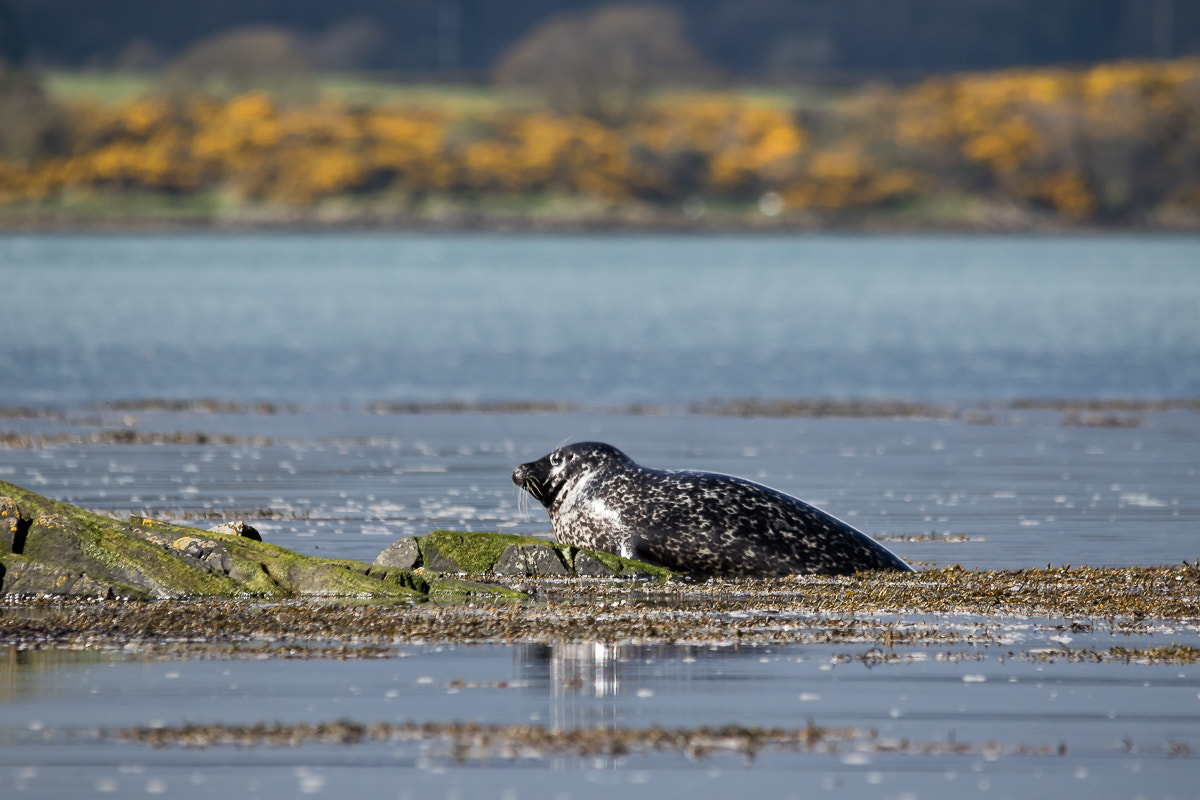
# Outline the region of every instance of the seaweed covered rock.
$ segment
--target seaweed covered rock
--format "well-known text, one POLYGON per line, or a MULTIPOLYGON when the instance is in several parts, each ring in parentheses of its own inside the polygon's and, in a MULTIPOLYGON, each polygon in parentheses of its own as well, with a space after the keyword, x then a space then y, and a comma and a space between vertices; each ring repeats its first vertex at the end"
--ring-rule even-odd
POLYGON ((376 565, 421 570, 423 574, 461 573, 510 577, 664 577, 674 574, 669 570, 603 552, 584 550, 539 537, 492 533, 479 533, 436 530, 423 537, 404 537, 385 548, 375 560, 376 565))
POLYGON ((300 597, 363 598, 400 601, 487 595, 500 599, 518 598, 522 595, 497 585, 456 580, 442 587, 438 578, 428 579, 409 570, 368 565, 358 561, 309 557, 247 536, 246 529, 231 532, 205 531, 136 516, 124 521, 88 512, 0 481, 0 591, 4 594, 48 594, 107 598, 238 597, 277 599, 300 597))

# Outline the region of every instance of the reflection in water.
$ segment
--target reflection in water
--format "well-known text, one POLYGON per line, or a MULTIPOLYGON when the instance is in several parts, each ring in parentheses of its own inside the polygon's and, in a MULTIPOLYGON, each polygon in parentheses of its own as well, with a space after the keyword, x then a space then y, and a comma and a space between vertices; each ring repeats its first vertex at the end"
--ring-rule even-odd
POLYGON ((39 685, 38 674, 65 667, 88 663, 97 663, 114 658, 113 654, 94 651, 61 648, 30 649, 11 644, 0 646, 0 705, 15 703, 35 694, 39 685))
POLYGON ((585 642, 548 645, 520 645, 515 650, 515 675, 524 683, 547 683, 549 687, 550 725, 555 731, 584 727, 616 728, 619 705, 627 705, 631 698, 647 698, 653 694, 644 684, 685 683, 692 679, 692 667, 696 661, 693 647, 668 645, 617 645, 600 642, 585 642))

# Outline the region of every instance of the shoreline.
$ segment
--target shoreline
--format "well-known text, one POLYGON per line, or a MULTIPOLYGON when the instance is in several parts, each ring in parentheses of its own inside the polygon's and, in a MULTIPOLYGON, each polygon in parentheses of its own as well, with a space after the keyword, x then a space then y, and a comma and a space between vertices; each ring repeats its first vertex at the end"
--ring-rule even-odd
POLYGON ((231 213, 163 209, 123 212, 118 198, 115 210, 17 210, 0 207, 0 235, 31 233, 59 234, 292 233, 474 233, 531 235, 796 235, 807 234, 1017 236, 1158 235, 1200 235, 1200 213, 1106 223, 1093 220, 1075 222, 1034 210, 984 207, 982 211, 967 211, 961 216, 909 214, 900 210, 834 213, 792 212, 769 218, 752 209, 694 217, 674 209, 654 207, 615 208, 586 214, 516 214, 464 204, 433 215, 377 208, 349 209, 336 206, 308 208, 290 207, 247 209, 231 213))

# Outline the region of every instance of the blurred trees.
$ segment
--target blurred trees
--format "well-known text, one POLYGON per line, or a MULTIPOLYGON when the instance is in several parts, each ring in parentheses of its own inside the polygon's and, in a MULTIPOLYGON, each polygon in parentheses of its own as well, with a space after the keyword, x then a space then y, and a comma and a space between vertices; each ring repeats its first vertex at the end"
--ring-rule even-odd
MULTIPOLYGON (((689 38, 708 61, 725 73, 752 78, 798 70, 833 70, 854 73, 914 75, 936 71, 990 69, 1021 64, 1077 63, 1125 58, 1176 57, 1200 51, 1200 2, 1186 0, 808 0, 658 0, 683 15, 689 38)), ((108 66, 135 40, 141 40, 170 61, 196 42, 226 29, 270 23, 312 40, 354 20, 370 20, 383 42, 367 66, 391 70, 420 71, 445 70, 482 77, 506 50, 555 13, 592 13, 604 0, 341 0, 212 0, 202 3, 167 3, 149 0, 8 0, 23 22, 32 58, 41 63, 81 66, 108 66)))
POLYGON ((314 66, 320 69, 341 71, 366 69, 378 66, 378 60, 385 52, 386 38, 374 21, 367 17, 354 17, 336 24, 312 41, 309 49, 314 66))
POLYGON ((232 29, 197 42, 171 63, 162 80, 170 91, 184 95, 201 93, 217 97, 230 97, 252 90, 265 91, 290 101, 311 99, 316 90, 306 46, 296 35, 282 28, 266 26, 254 26, 232 29))
POLYGON ((494 71, 495 81, 501 85, 523 85, 543 93, 557 111, 610 122, 625 122, 634 116, 647 90, 654 85, 677 84, 697 79, 705 70, 702 59, 685 37, 682 14, 670 7, 646 4, 615 4, 602 6, 587 14, 561 14, 544 22, 502 55, 494 71))
POLYGON ((59 110, 47 97, 36 75, 25 67, 28 50, 26 34, 10 0, 0 0, 0 160, 27 161, 46 155, 60 153, 66 140, 65 120, 59 110))
POLYGON ((709 200, 786 218, 795 211, 850 212, 909 204, 925 198, 974 198, 1043 212, 1067 221, 1136 222, 1164 208, 1200 213, 1200 60, 1104 63, 1088 69, 1024 69, 934 77, 906 89, 867 88, 806 105, 802 113, 730 93, 670 92, 630 110, 622 119, 601 119, 547 108, 467 110, 452 105, 351 107, 330 102, 284 103, 260 90, 223 98, 202 95, 149 97, 115 107, 50 107, 35 86, 8 90, 9 120, 46 120, 27 129, 11 123, 0 128, 0 202, 40 202, 87 193, 221 194, 236 203, 274 203, 297 207, 350 197, 398 204, 429 196, 520 198, 539 195, 586 197, 611 206, 632 202, 681 210, 709 200))
POLYGON ((63 152, 69 137, 66 115, 48 98, 36 77, 30 72, 4 65, 0 62, 0 153, 0 161, 30 161, 63 152))

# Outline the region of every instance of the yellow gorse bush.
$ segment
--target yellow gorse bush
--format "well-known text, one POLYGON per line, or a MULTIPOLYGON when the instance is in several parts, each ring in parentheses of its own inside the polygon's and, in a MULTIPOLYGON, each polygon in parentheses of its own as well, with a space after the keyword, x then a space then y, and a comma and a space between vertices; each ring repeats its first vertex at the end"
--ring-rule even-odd
POLYGON ((4 164, 0 176, 0 190, 5 196, 43 196, 71 188, 106 188, 188 192, 204 186, 227 188, 242 198, 305 204, 332 195, 392 188, 412 192, 452 190, 519 194, 546 190, 592 194, 615 200, 652 190, 669 196, 675 188, 655 170, 654 160, 667 160, 683 152, 701 154, 701 189, 714 192, 741 191, 752 193, 787 180, 804 145, 804 134, 788 113, 729 102, 700 101, 665 113, 654 112, 623 130, 590 119, 546 112, 469 114, 426 109, 348 108, 330 103, 282 110, 267 95, 255 92, 236 97, 224 105, 200 97, 184 103, 163 99, 138 100, 114 109, 87 107, 74 109, 74 144, 72 154, 30 164, 4 164), (635 154, 654 154, 648 163, 636 163, 635 154))
POLYGON ((859 103, 854 114, 834 107, 821 112, 836 123, 806 129, 792 112, 732 95, 682 95, 650 105, 621 126, 545 111, 464 111, 445 108, 351 107, 329 102, 284 109, 267 94, 252 91, 222 103, 208 98, 145 97, 114 108, 86 106, 71 108, 67 149, 28 162, 0 162, 0 200, 42 199, 69 192, 133 190, 171 194, 220 191, 239 201, 306 205, 336 196, 446 192, 510 195, 548 192, 594 196, 613 203, 632 198, 670 204, 697 195, 752 200, 774 191, 787 208, 856 209, 897 203, 931 190, 985 194, 1050 208, 1067 218, 1084 219, 1167 203, 1200 204, 1200 61, 1110 63, 1083 70, 1048 68, 934 78, 903 90, 885 91, 883 102, 859 103))
POLYGON ((523 115, 505 114, 489 120, 486 135, 465 145, 461 152, 460 182, 463 187, 476 190, 516 193, 554 189, 597 194, 618 198, 627 194, 630 168, 620 133, 589 119, 536 112, 523 115))
POLYGON ((896 125, 897 143, 916 154, 924 154, 927 170, 935 160, 945 172, 947 160, 959 159, 964 167, 981 171, 983 186, 1020 200, 1046 204, 1066 217, 1087 218, 1104 209, 1115 215, 1169 200, 1186 202, 1200 181, 1200 61, 1184 60, 1173 62, 1128 62, 1102 64, 1086 70, 1028 69, 933 79, 907 92, 896 125))
POLYGON ((716 97, 674 103, 645 112, 635 121, 626 137, 630 146, 640 155, 641 168, 635 180, 641 189, 669 196, 682 187, 715 194, 749 195, 782 186, 797 170, 799 157, 807 147, 807 137, 793 116, 778 109, 755 106, 733 97, 716 97), (681 182, 674 166, 683 160, 692 167, 694 173, 681 182))

